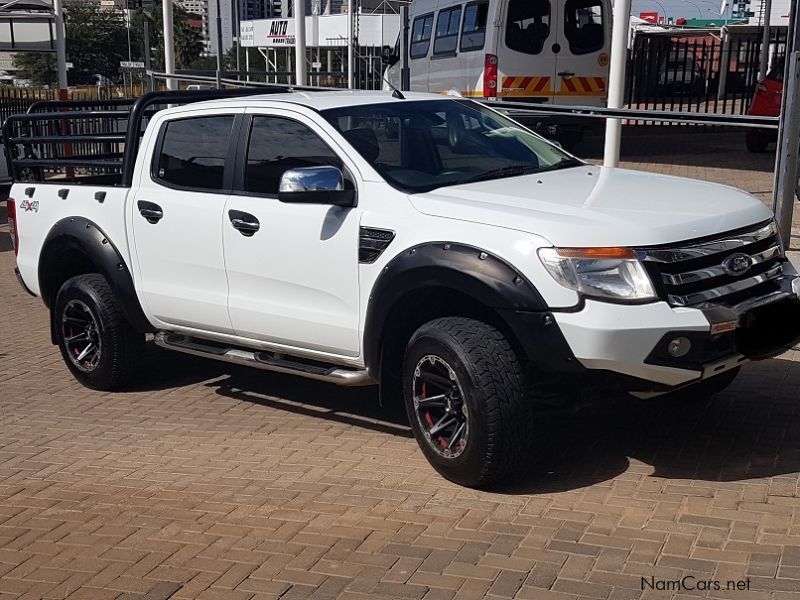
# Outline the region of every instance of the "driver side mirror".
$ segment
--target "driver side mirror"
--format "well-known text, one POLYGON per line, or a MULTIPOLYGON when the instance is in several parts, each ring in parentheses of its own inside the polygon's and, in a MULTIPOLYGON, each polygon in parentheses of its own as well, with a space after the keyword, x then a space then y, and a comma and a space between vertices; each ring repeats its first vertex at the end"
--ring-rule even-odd
POLYGON ((395 49, 390 47, 385 47, 382 52, 381 59, 382 57, 382 63, 386 65, 391 66, 399 62, 399 56, 395 53, 395 49))
POLYGON ((280 181, 278 193, 279 201, 290 203, 319 204, 349 207, 354 206, 355 194, 355 189, 345 189, 344 175, 339 168, 331 166, 319 166, 290 169, 284 172, 280 181))

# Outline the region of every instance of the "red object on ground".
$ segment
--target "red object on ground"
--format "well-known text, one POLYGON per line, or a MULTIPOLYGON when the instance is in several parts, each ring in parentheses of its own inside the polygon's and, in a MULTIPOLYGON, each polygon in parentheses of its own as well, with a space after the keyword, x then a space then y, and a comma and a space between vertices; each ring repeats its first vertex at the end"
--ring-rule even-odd
MULTIPOLYGON (((748 114, 754 116, 761 116, 776 117, 780 115, 783 90, 783 81, 785 61, 782 59, 777 61, 762 80, 757 83, 753 99, 748 110, 748 114)), ((765 152, 769 144, 777 140, 777 132, 773 130, 750 129, 746 132, 745 139, 746 147, 751 153, 765 152)))
POLYGON ((754 97, 749 109, 748 114, 756 116, 779 116, 781 108, 781 101, 783 90, 783 65, 781 60, 780 63, 771 69, 766 78, 757 83, 754 97))

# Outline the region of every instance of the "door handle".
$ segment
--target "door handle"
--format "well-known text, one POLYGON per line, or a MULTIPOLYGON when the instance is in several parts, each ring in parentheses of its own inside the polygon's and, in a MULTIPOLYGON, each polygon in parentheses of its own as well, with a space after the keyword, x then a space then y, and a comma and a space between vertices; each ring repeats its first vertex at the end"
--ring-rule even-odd
POLYGON ((229 213, 229 218, 233 227, 242 233, 243 236, 249 237, 253 236, 260 228, 260 223, 254 215, 242 211, 230 210, 229 213))
POLYGON ((558 76, 565 78, 570 78, 572 77, 576 74, 573 72, 561 71, 563 72, 557 72, 558 76))
POLYGON ((155 224, 163 218, 163 211, 160 206, 154 203, 145 201, 138 201, 137 206, 140 213, 150 224, 155 224))

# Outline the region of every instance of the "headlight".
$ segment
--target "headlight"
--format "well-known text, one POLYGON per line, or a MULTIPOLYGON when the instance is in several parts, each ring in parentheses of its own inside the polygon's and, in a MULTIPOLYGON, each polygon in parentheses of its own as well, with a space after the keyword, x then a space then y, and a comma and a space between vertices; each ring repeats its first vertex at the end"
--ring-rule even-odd
POLYGON ((627 248, 542 248, 538 253, 543 264, 554 279, 563 286, 588 296, 623 301, 642 301, 656 298, 656 294, 649 277, 634 251, 627 248))

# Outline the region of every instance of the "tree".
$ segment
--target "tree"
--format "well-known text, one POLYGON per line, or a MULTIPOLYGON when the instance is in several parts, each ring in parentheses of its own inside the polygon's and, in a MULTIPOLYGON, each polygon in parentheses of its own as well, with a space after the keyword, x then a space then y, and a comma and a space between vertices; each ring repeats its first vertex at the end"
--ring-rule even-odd
POLYGON ((56 81, 56 59, 54 54, 48 53, 17 53, 14 57, 14 65, 20 78, 27 79, 34 85, 38 86, 49 85, 56 81))
MULTIPOLYGON (((174 4, 173 11, 173 24, 176 64, 177 68, 188 68, 190 64, 197 60, 203 49, 202 32, 190 23, 191 18, 200 19, 189 13, 178 4, 174 4)), ((159 4, 141 11, 137 11, 131 19, 131 29, 136 32, 135 37, 139 56, 143 56, 143 39, 144 19, 148 19, 150 23, 150 42, 152 50, 151 63, 154 69, 163 70, 164 66, 164 53, 162 9, 159 4)))

